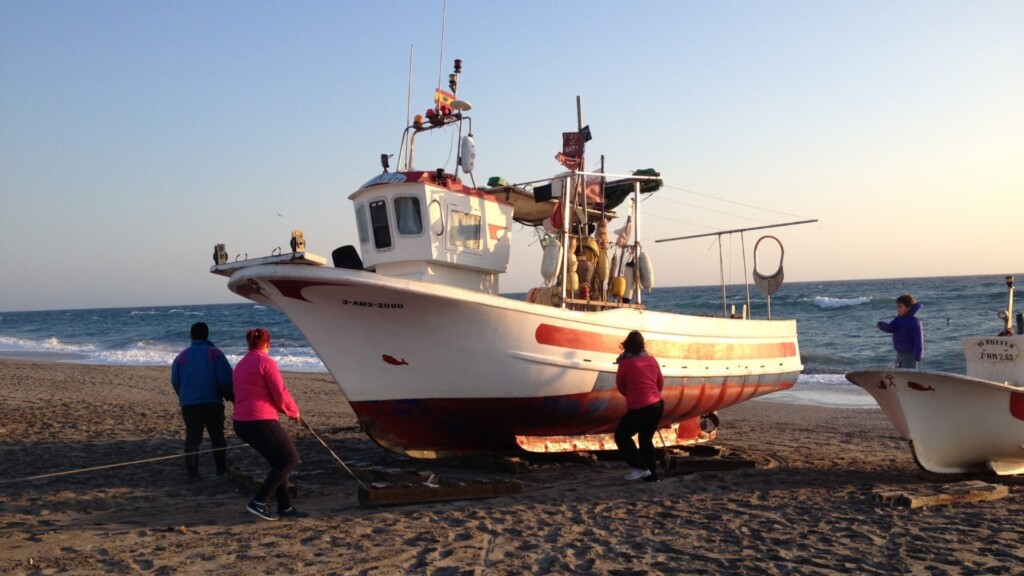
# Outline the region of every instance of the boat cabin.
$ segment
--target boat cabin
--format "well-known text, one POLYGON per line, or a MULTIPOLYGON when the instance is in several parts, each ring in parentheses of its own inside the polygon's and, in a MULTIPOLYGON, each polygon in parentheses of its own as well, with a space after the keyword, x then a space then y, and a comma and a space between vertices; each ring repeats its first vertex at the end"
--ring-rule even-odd
POLYGON ((496 295, 499 288, 498 275, 507 271, 510 252, 510 237, 513 208, 512 204, 487 193, 465 185, 453 175, 438 171, 385 172, 368 181, 349 197, 354 205, 361 259, 364 268, 385 275, 459 287, 496 295))

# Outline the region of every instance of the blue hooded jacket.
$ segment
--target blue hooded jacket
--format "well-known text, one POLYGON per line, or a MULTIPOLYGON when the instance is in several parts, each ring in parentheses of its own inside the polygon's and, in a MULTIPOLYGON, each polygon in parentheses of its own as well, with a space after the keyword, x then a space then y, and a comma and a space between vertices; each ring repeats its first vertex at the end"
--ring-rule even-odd
POLYGON ((180 406, 215 403, 222 403, 223 399, 234 401, 232 378, 232 369, 223 352, 208 340, 193 340, 191 346, 180 353, 173 362, 171 378, 173 389, 178 396, 180 406))
POLYGON ((920 362, 923 355, 924 344, 922 323, 915 315, 923 305, 919 302, 912 305, 903 316, 897 316, 890 322, 878 322, 877 327, 882 330, 892 334, 893 346, 896 352, 905 353, 913 353, 915 361, 920 362))

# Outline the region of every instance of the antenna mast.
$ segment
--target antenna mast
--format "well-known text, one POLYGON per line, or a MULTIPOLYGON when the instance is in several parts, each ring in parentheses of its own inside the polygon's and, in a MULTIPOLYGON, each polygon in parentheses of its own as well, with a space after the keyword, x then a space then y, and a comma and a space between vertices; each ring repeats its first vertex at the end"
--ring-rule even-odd
MULTIPOLYGON (((405 125, 407 128, 411 123, 412 118, 411 113, 412 85, 413 81, 413 65, 414 45, 411 44, 410 46, 407 101, 407 117, 405 125)), ((402 150, 408 150, 409 140, 411 137, 406 130, 402 146, 402 150)), ((402 166, 401 161, 401 153, 397 163, 398 166, 402 166)))
POLYGON ((439 61, 439 72, 437 89, 440 89, 443 75, 444 61, 444 48, 445 32, 446 10, 447 1, 445 0, 443 4, 442 21, 440 54, 439 61))

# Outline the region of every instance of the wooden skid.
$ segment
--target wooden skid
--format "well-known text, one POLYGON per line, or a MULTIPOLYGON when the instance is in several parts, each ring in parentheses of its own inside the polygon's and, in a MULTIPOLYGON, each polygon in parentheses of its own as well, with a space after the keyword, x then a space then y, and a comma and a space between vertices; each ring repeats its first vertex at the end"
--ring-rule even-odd
POLYGON ((875 496, 876 500, 901 507, 918 508, 927 506, 944 505, 963 502, 973 502, 1002 499, 1010 493, 1007 486, 986 483, 979 481, 964 481, 932 488, 922 487, 918 493, 910 493, 906 491, 876 491, 875 496))
POLYGON ((358 500, 362 506, 396 505, 494 497, 522 493, 522 484, 517 480, 499 480, 477 479, 469 482, 456 482, 449 484, 436 484, 429 481, 415 484, 395 484, 380 482, 358 487, 358 500))
POLYGON ((677 458, 674 457, 669 460, 668 470, 670 474, 686 474, 705 471, 722 471, 755 468, 757 463, 752 460, 736 458, 695 458, 691 457, 677 458))
POLYGON ((720 471, 755 468, 757 463, 753 460, 730 456, 728 449, 708 445, 681 448, 686 455, 669 454, 667 461, 667 471, 669 475, 686 474, 704 471, 720 471))

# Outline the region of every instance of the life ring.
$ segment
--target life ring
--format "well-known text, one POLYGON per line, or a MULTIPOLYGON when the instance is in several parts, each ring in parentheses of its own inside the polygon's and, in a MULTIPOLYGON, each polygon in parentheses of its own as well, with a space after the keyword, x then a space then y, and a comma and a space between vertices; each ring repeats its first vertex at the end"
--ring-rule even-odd
POLYGON ((755 244, 753 252, 754 254, 754 264, 753 279, 756 286, 763 296, 769 298, 782 286, 784 279, 783 261, 784 259, 784 248, 781 242, 775 236, 762 236, 755 244), (778 266, 777 270, 773 273, 768 275, 762 274, 758 269, 757 251, 760 244, 764 239, 769 239, 777 243, 780 251, 778 266))

